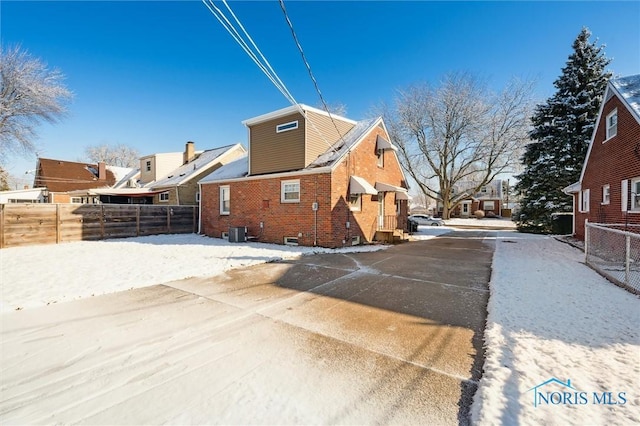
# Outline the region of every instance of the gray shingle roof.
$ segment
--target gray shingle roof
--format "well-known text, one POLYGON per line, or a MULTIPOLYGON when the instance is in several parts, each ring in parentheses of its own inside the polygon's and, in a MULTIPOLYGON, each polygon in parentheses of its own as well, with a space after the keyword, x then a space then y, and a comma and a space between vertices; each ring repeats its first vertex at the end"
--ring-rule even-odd
POLYGON ((216 163, 216 159, 237 145, 229 145, 223 147, 207 150, 203 152, 194 160, 177 168, 167 177, 157 181, 150 183, 144 186, 151 187, 163 187, 174 186, 182 183, 203 172, 206 168, 210 167, 216 163))
POLYGON ((611 80, 612 84, 636 113, 640 118, 640 74, 618 78, 611 80))

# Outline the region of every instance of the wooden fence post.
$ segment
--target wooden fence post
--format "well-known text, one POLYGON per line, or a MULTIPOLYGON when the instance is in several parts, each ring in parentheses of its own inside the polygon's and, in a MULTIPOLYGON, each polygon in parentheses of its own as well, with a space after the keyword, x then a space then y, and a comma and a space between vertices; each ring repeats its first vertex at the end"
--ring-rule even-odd
POLYGON ((136 207, 136 236, 140 236, 140 206, 139 203, 136 207))
POLYGON ((56 236, 56 244, 60 244, 60 229, 61 225, 60 210, 60 204, 56 204, 56 216, 55 220, 56 236))
POLYGON ((167 233, 170 233, 171 229, 171 218, 170 220, 171 212, 171 207, 167 207, 167 233))
POLYGON ((101 204, 100 207, 100 223, 101 239, 104 240, 105 238, 105 232, 104 213, 104 204, 101 204))
POLYGON ((4 248, 5 240, 5 222, 4 224, 5 218, 5 210, 4 212, 5 205, 3 204, 1 205, 0 206, 0 248, 4 248))

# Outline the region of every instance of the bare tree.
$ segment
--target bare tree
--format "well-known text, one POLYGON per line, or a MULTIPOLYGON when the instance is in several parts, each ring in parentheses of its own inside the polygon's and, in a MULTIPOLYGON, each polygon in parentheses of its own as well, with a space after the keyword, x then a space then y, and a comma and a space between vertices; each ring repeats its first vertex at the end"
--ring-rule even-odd
POLYGON ((415 181, 422 193, 443 203, 443 218, 449 218, 451 211, 464 199, 464 193, 454 191, 464 184, 469 195, 475 193, 501 173, 511 172, 512 167, 518 166, 521 150, 528 141, 529 118, 532 110, 530 95, 533 86, 531 82, 510 82, 501 93, 493 93, 468 74, 450 74, 445 77, 439 87, 434 88, 427 85, 412 86, 398 93, 394 110, 383 106, 383 113, 390 135, 398 150, 402 166, 415 181))
POLYGON ((18 46, 9 48, 0 47, 0 161, 4 161, 10 153, 17 153, 26 154, 35 152, 34 141, 36 137, 35 126, 43 121, 56 122, 65 112, 65 104, 71 99, 72 94, 63 84, 64 75, 59 71, 48 69, 46 65, 38 59, 31 56, 18 46))
POLYGON ((85 148, 85 155, 89 161, 97 163, 102 161, 109 165, 123 167, 127 167, 134 168, 139 167, 139 154, 137 150, 123 144, 113 145, 100 144, 102 145, 89 146, 85 148))

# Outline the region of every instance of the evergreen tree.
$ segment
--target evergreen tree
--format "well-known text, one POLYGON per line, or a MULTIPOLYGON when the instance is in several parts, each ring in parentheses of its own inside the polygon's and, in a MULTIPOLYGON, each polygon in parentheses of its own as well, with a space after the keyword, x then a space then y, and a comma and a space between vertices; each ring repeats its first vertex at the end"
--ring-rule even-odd
POLYGON ((573 44, 573 52, 569 57, 560 77, 554 83, 557 92, 543 104, 537 106, 532 121, 533 129, 530 133, 531 143, 527 145, 521 161, 525 168, 523 173, 518 176, 517 190, 524 192, 518 226, 521 231, 551 232, 551 214, 555 212, 572 212, 572 198, 561 192, 563 188, 578 181, 607 83, 612 74, 605 70, 610 61, 604 54, 604 45, 600 46, 589 42, 590 31, 584 27, 573 44))

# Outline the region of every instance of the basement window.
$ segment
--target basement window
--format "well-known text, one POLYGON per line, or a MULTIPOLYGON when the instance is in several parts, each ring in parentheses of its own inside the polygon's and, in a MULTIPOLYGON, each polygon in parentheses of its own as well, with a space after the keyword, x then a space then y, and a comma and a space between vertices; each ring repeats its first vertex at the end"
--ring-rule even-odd
POLYGON ((353 236, 351 239, 351 245, 354 246, 360 245, 361 241, 360 236, 353 236))
POLYGON ((284 237, 284 244, 287 245, 294 246, 298 246, 298 238, 296 237, 284 237))
POLYGON ((297 120, 291 122, 280 124, 276 126, 276 133, 287 132, 285 131, 293 130, 298 128, 298 122, 297 120))

